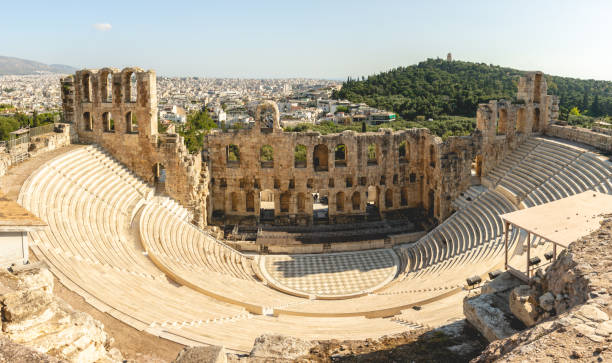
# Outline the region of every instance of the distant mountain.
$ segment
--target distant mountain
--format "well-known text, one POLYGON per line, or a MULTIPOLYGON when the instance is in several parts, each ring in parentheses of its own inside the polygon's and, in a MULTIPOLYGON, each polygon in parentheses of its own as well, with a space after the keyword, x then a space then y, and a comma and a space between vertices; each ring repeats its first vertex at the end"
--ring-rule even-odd
MULTIPOLYGON (((525 71, 480 63, 457 61, 450 62, 440 59, 429 59, 415 65, 401 67, 359 79, 348 79, 339 92, 334 92, 333 97, 349 100, 356 103, 364 102, 371 106, 396 112, 405 120, 413 120, 419 115, 434 118, 443 115, 475 116, 478 104, 493 99, 502 99, 511 100, 515 98, 518 78, 526 73, 525 71)), ((612 115, 612 81, 586 80, 557 76, 545 75, 549 93, 560 96, 560 117, 565 119, 570 109, 577 107, 582 113, 586 111, 589 116, 612 115)))
POLYGON ((76 68, 67 65, 53 64, 49 65, 34 61, 10 57, 0 56, 0 75, 23 75, 43 73, 71 74, 75 72, 76 68))

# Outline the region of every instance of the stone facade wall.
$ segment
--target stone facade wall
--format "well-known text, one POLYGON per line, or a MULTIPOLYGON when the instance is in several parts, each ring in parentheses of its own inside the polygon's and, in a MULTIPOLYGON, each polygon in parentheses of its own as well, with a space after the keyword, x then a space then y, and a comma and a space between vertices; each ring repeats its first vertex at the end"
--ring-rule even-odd
POLYGON ((328 222, 333 223, 359 222, 373 213, 382 217, 410 210, 423 211, 433 222, 443 220, 453 212, 451 201, 495 166, 531 134, 545 132, 558 113, 558 99, 547 94, 546 82, 541 72, 530 73, 519 81, 517 101, 493 101, 479 106, 477 114, 477 129, 471 136, 447 138, 444 142, 426 129, 412 129, 393 132, 389 129, 366 133, 348 131, 338 134, 322 135, 316 132, 286 133, 280 128, 278 107, 271 101, 263 101, 256 110, 256 125, 251 129, 214 131, 206 136, 204 154, 189 155, 181 137, 175 134, 157 134, 157 101, 155 72, 135 68, 117 69, 106 68, 98 70, 83 70, 62 80, 62 92, 64 119, 73 123, 79 142, 99 144, 143 179, 151 183, 161 183, 165 173, 165 192, 193 211, 197 223, 214 222, 218 224, 260 223, 261 195, 269 197, 275 224, 313 224, 313 192, 328 199, 328 222), (305 158, 296 160, 296 151, 305 158), (345 151, 336 150, 340 145, 345 151))
POLYGON ((512 102, 505 100, 492 100, 485 104, 480 104, 477 113, 477 128, 482 134, 481 149, 476 158, 476 169, 479 176, 484 176, 502 161, 505 156, 511 152, 523 142, 532 134, 541 134, 546 132, 558 117, 558 96, 547 95, 547 86, 546 81, 541 72, 532 72, 520 78, 518 86, 517 100, 512 102))
POLYGON ((593 146, 594 147, 605 152, 612 152, 612 135, 608 135, 592 131, 588 129, 584 128, 569 126, 551 125, 548 129, 546 133, 548 135, 570 140, 593 146))
POLYGON ((205 222, 200 211, 205 209, 206 189, 200 187, 202 167, 201 154, 189 154, 182 138, 175 134, 158 134, 156 76, 154 71, 145 71, 139 68, 126 68, 120 71, 112 67, 98 70, 82 70, 62 80, 62 93, 64 118, 75 125, 79 142, 97 144, 101 146, 146 182, 162 187, 167 194, 194 212, 195 222, 201 225, 205 222))
MULTIPOLYGON (((387 128, 378 132, 358 133, 349 130, 339 134, 322 135, 317 132, 297 133, 283 132, 278 125, 278 111, 272 108, 275 113, 266 122, 258 108, 256 125, 251 129, 216 131, 207 135, 206 144, 210 168, 211 194, 209 218, 226 223, 232 223, 249 221, 257 222, 260 215, 260 192, 267 191, 273 194, 275 223, 280 224, 311 224, 313 220, 313 192, 328 197, 328 214, 330 223, 364 220, 369 196, 382 214, 403 209, 424 208, 431 211, 431 217, 442 219, 447 212, 446 197, 440 194, 448 189, 442 186, 440 153, 443 149, 441 140, 426 129, 413 129, 394 132, 387 128), (306 159, 300 162, 295 156, 297 147, 306 159), (337 147, 344 147, 345 152, 337 152, 337 147), (434 198, 428 198, 431 190, 434 198)), ((269 104, 264 102, 265 108, 269 108, 269 104)))

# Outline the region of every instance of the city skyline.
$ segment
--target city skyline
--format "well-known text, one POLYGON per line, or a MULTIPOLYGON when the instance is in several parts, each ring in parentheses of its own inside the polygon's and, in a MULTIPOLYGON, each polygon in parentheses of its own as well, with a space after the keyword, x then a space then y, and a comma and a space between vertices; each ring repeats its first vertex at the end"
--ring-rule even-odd
POLYGON ((612 9, 612 5, 603 1, 589 1, 578 5, 570 1, 540 1, 534 4, 526 1, 500 2, 469 1, 457 6, 449 0, 426 4, 394 1, 373 4, 357 1, 292 3, 273 1, 255 4, 250 2, 215 3, 161 2, 134 3, 107 1, 104 7, 72 2, 51 3, 35 1, 29 4, 12 2, 4 6, 6 14, 28 14, 26 27, 24 17, 7 16, 0 25, 0 32, 6 35, 2 49, 3 55, 34 60, 49 64, 65 64, 79 68, 95 68, 110 65, 120 68, 131 65, 157 70, 158 75, 174 77, 187 76, 233 78, 314 78, 339 80, 370 75, 397 67, 410 65, 429 58, 444 57, 451 51, 454 59, 492 64, 526 70, 537 70, 560 76, 612 80, 612 70, 607 66, 612 50, 602 46, 612 33, 612 25, 605 19, 612 9))

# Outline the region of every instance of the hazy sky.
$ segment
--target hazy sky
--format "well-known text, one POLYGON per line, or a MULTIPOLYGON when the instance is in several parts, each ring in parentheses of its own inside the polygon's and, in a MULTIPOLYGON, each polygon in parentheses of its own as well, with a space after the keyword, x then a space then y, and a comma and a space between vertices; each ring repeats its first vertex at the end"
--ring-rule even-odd
POLYGON ((455 59, 488 63, 526 70, 538 70, 557 75, 612 80, 612 1, 513 0, 393 1, 374 0, 228 1, 156 1, 111 0, 95 1, 7 1, 2 2, 0 28, 0 54, 50 63, 68 64, 79 68, 135 65, 156 70, 159 75, 225 77, 303 77, 343 79, 347 77, 372 74, 398 66, 414 64, 427 58, 444 57, 450 51, 455 59))

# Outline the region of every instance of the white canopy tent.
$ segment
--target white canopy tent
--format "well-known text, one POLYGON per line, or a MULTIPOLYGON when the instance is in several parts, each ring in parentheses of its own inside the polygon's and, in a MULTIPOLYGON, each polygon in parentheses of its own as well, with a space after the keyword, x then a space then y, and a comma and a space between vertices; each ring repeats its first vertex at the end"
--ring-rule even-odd
POLYGON ((527 264, 526 273, 523 277, 530 278, 529 261, 530 263, 531 234, 535 235, 553 243, 553 259, 557 257, 557 245, 565 249, 574 241, 591 233, 599 228, 604 215, 612 213, 612 195, 604 194, 594 191, 587 191, 566 198, 534 207, 504 214, 500 216, 504 222, 505 230, 505 268, 515 273, 522 274, 520 270, 508 265, 508 232, 510 225, 520 228, 528 233, 527 244, 527 264))

